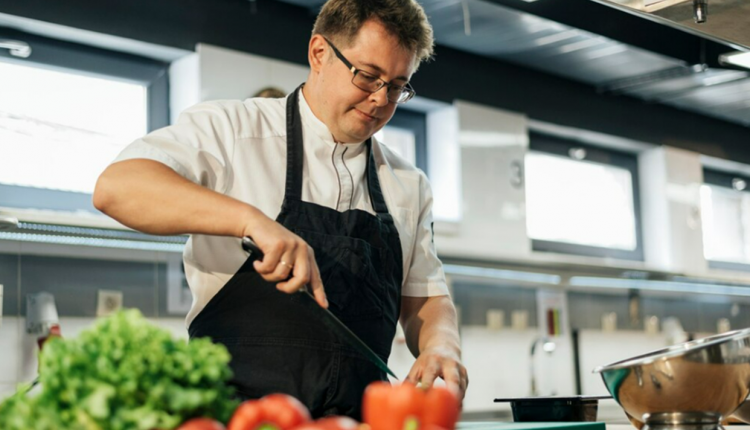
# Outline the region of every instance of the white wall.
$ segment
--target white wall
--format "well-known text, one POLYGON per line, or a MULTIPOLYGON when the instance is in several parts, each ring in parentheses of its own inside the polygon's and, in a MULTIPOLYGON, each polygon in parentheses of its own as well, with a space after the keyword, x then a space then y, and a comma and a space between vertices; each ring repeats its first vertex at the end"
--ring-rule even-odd
POLYGON ((459 130, 457 108, 449 105, 427 111, 426 115, 428 168, 434 198, 433 213, 436 231, 453 231, 461 219, 462 198, 461 183, 461 152, 458 143, 459 130))
POLYGON ((703 253, 703 246, 700 207, 700 187, 703 181, 702 166, 699 154, 670 147, 658 147, 641 153, 639 157, 639 173, 642 207, 643 231, 645 240, 644 253, 647 264, 666 271, 704 274, 708 268, 703 253))
POLYGON ((455 231, 436 230, 435 242, 441 255, 485 259, 520 258, 531 254, 530 241, 526 233, 525 198, 523 183, 514 185, 512 178, 522 174, 524 158, 528 145, 527 123, 524 115, 457 100, 456 105, 459 133, 459 145, 461 160, 460 181, 462 201, 460 223, 455 231), (514 171, 520 166, 521 172, 514 171))
POLYGON ((205 44, 199 44, 196 49, 200 59, 201 79, 201 100, 226 99, 244 99, 250 97, 258 91, 265 87, 272 86, 277 87, 288 93, 292 91, 306 80, 308 75, 308 68, 304 66, 209 45, 205 44))
POLYGON ((265 87, 274 86, 288 93, 292 91, 307 79, 308 68, 300 65, 206 44, 197 44, 195 53, 186 56, 172 63, 170 70, 170 105, 172 121, 186 108, 202 101, 222 99, 244 99, 250 97, 265 87))

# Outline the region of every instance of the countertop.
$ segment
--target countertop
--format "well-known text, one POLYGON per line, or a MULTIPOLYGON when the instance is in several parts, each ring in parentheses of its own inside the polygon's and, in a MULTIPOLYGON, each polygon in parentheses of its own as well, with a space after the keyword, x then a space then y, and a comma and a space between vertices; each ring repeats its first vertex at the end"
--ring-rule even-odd
MULTIPOLYGON (((595 430, 601 429, 602 423, 607 430, 636 430, 631 424, 614 424, 599 422, 577 423, 518 423, 497 421, 495 422, 460 422, 458 426, 458 430, 540 430, 544 429, 557 430, 580 430, 588 428, 595 430)), ((746 425, 729 425, 722 427, 726 430, 749 430, 750 428, 746 425)))
POLYGON ((457 425, 458 430, 605 430, 605 424, 601 422, 542 422, 538 423, 524 422, 509 422, 495 421, 493 422, 461 422, 457 425))

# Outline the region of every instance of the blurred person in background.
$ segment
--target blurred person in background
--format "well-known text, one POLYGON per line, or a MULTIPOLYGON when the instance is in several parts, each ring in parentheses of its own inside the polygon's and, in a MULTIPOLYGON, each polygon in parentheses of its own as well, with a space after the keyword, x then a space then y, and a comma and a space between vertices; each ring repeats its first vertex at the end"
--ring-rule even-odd
POLYGON ((281 98, 286 97, 287 94, 279 88, 271 86, 263 88, 253 95, 253 97, 270 98, 281 98))

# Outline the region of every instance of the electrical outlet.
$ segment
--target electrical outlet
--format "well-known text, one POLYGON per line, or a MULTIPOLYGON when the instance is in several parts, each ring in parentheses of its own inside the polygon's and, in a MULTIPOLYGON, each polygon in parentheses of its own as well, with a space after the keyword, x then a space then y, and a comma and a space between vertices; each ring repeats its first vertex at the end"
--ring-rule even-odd
POLYGON ((97 311, 96 313, 97 317, 104 317, 113 313, 122 308, 123 300, 123 294, 121 291, 109 290, 98 290, 97 307, 97 311))

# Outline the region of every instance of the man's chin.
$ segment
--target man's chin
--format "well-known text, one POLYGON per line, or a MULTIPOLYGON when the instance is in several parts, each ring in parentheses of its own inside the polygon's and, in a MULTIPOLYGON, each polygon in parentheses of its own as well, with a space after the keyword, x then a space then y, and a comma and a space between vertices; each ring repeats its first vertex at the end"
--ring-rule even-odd
POLYGON ((375 132, 371 133, 368 131, 350 131, 345 137, 344 143, 357 143, 365 141, 369 139, 375 132))

